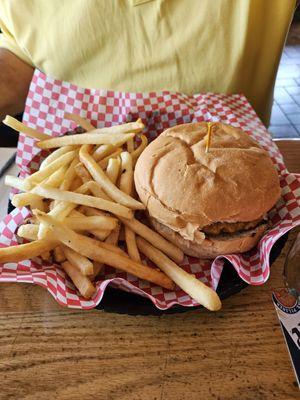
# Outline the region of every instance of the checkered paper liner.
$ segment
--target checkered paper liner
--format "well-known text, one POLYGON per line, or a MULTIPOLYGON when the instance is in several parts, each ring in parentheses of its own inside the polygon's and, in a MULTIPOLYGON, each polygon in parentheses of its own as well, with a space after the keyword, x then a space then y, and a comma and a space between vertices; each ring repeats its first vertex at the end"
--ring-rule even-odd
MULTIPOLYGON (((64 118, 64 112, 80 114, 95 126, 104 127, 131 121, 141 118, 145 125, 145 133, 151 141, 168 127, 188 122, 219 121, 241 128, 252 136, 270 155, 279 173, 283 196, 269 214, 272 226, 254 250, 241 255, 229 255, 217 258, 212 262, 204 262, 192 257, 185 257, 182 267, 213 288, 217 287, 226 258, 233 266, 241 278, 249 284, 261 285, 268 279, 270 271, 269 256, 273 245, 282 235, 300 223, 300 175, 291 174, 286 170, 282 157, 267 131, 244 96, 238 94, 230 95, 207 93, 190 96, 180 93, 169 92, 131 93, 80 88, 70 83, 53 79, 36 70, 33 77, 26 103, 24 118, 25 124, 53 136, 58 136, 75 127, 74 123, 64 118)), ((106 266, 96 282, 97 291, 91 301, 81 297, 68 277, 59 266, 50 264, 38 258, 17 263, 8 263, 0 266, 0 282, 25 282, 34 283, 45 287, 60 304, 73 308, 90 309, 100 303, 107 285, 149 298, 157 308, 164 310, 176 304, 190 307, 198 304, 179 288, 173 291, 166 290, 153 284, 139 279, 132 275, 106 266)), ((19 139, 16 162, 20 168, 20 176, 24 177, 38 169, 40 163, 48 153, 38 149, 33 139, 27 137, 21 133, 19 139)), ((0 246, 17 245, 16 229, 31 213, 25 208, 13 210, 0 224, 0 246)), ((146 258, 145 263, 152 265, 146 258)))

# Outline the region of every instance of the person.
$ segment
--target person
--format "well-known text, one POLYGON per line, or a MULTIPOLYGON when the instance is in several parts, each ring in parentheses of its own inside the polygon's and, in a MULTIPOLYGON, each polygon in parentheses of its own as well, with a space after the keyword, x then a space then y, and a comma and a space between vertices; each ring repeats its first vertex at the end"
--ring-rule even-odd
POLYGON ((295 8, 296 0, 101 0, 2 0, 0 6, 0 25, 2 32, 0 38, 0 120, 7 114, 22 112, 34 67, 55 78, 69 81, 83 87, 104 88, 125 91, 148 91, 169 90, 192 94, 203 92, 244 93, 266 126, 269 121, 274 83, 282 50, 295 8))

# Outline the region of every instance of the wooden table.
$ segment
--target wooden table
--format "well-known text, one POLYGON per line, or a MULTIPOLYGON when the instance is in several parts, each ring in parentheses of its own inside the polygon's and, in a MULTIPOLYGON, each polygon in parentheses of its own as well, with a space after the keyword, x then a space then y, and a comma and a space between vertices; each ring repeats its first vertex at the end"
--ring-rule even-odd
POLYGON ((197 400, 207 399, 240 400, 299 399, 299 392, 271 299, 271 289, 282 286, 282 269, 287 250, 296 232, 290 236, 281 255, 273 265, 270 279, 264 286, 248 288, 223 302, 223 309, 217 313, 211 313, 205 310, 190 311, 183 314, 167 315, 160 317, 131 316, 112 314, 99 311, 73 311, 60 307, 44 289, 28 284, 0 284, 0 335, 1 355, 0 359, 1 381, 0 399, 24 399, 28 400, 59 399, 90 399, 197 400))

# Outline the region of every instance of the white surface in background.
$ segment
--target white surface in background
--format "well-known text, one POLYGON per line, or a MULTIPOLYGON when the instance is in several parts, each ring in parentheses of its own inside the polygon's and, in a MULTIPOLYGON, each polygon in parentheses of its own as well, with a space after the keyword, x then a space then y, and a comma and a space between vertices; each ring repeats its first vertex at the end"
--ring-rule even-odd
MULTIPOLYGON (((4 181, 5 175, 12 175, 17 176, 18 172, 18 168, 14 162, 10 168, 6 170, 4 174, 0 179, 0 220, 2 220, 7 214, 8 201, 9 195, 11 188, 4 185, 4 181)), ((6 163, 16 150, 16 148, 0 148, 0 170, 6 163)))
POLYGON ((0 171, 12 155, 16 152, 16 148, 0 148, 0 171))

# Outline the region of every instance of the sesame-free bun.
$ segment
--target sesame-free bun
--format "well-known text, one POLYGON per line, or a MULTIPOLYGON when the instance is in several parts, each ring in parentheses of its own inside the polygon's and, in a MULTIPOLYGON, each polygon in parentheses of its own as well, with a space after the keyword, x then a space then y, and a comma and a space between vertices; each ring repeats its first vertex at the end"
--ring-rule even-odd
MULTIPOLYGON (((201 233, 201 229, 216 223, 228 223, 247 222, 261 219, 274 206, 280 195, 280 189, 278 175, 267 152, 260 148, 258 144, 244 132, 236 128, 220 123, 214 123, 209 152, 205 152, 207 129, 207 124, 203 122, 179 125, 168 129, 147 146, 137 161, 134 177, 137 192, 142 202, 146 205, 149 215, 159 223, 176 232, 185 240, 201 242, 205 240, 205 234, 201 233)), ((229 248, 229 252, 240 252, 249 247, 238 244, 229 248)), ((252 248, 258 240, 254 239, 252 248)), ((218 249, 214 254, 220 253, 218 249)))

